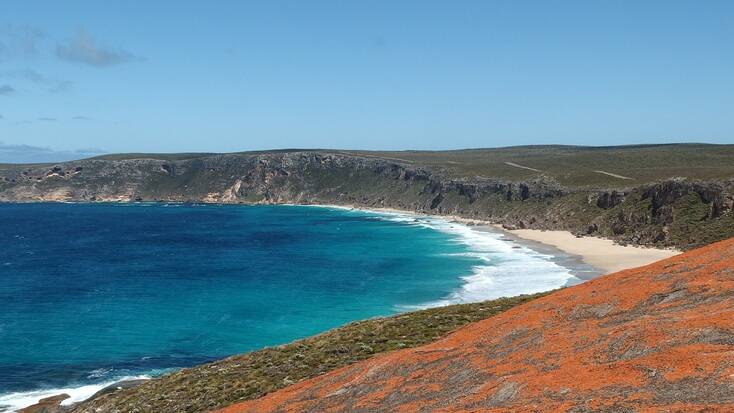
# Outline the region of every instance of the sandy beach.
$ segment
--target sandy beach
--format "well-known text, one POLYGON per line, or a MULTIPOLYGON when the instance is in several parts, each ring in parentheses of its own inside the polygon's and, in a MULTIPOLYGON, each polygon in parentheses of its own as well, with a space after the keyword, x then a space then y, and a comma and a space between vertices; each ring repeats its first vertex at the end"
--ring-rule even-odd
MULTIPOLYGON (((646 265, 680 254, 680 250, 637 246, 625 246, 617 244, 613 240, 589 236, 577 237, 569 231, 528 229, 506 230, 501 225, 479 220, 449 215, 435 215, 435 217, 477 226, 482 226, 525 240, 531 241, 552 247, 571 255, 577 256, 581 261, 606 273, 610 273, 646 265)), ((405 213, 407 212, 389 208, 379 208, 378 211, 398 213, 405 213)))
MULTIPOLYGON (((513 237, 546 245, 571 255, 577 256, 583 262, 606 273, 610 273, 642 266, 680 254, 680 250, 633 246, 625 246, 617 244, 612 240, 589 236, 585 237, 577 237, 569 231, 555 230, 540 230, 528 229, 506 230, 501 225, 479 220, 449 215, 428 215, 434 217, 471 225, 485 227, 489 230, 502 232, 513 237)), ((364 208, 351 205, 320 205, 327 207, 350 209, 357 209, 380 212, 422 215, 416 212, 387 208, 364 208)))
POLYGON ((552 246, 567 253, 579 256, 586 263, 609 273, 645 265, 680 254, 681 251, 670 249, 662 249, 631 246, 623 246, 615 243, 611 240, 593 237, 583 237, 579 238, 567 231, 547 231, 527 229, 507 230, 496 224, 492 228, 526 240, 530 240, 552 246))

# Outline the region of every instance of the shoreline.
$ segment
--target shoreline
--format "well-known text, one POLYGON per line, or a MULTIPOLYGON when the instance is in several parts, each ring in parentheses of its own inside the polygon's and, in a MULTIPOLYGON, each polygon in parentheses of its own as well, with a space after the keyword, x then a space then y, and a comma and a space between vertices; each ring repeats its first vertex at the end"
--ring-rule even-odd
POLYGON ((566 253, 579 256, 584 262, 594 267, 602 269, 607 273, 612 273, 624 270, 643 266, 681 254, 679 250, 624 245, 617 244, 613 240, 595 237, 576 237, 572 232, 557 230, 539 230, 529 229, 507 230, 495 224, 491 226, 496 230, 502 231, 515 237, 551 246, 566 253))
POLYGON ((509 237, 513 241, 519 241, 533 249, 542 251, 548 248, 552 249, 544 251, 553 254, 558 251, 569 255, 594 269, 601 272, 595 276, 576 276, 584 281, 606 274, 647 265, 657 261, 681 254, 681 250, 617 244, 614 240, 591 236, 578 237, 569 231, 557 230, 522 229, 508 230, 498 224, 476 219, 471 219, 453 215, 445 215, 429 214, 412 211, 389 208, 364 208, 352 205, 309 204, 285 204, 292 205, 327 207, 374 212, 405 214, 435 218, 467 225, 477 230, 482 230, 502 234, 509 237))
POLYGON ((351 206, 324 204, 281 204, 284 205, 318 207, 367 212, 404 215, 442 220, 448 223, 455 223, 463 225, 474 231, 501 235, 500 240, 511 243, 516 243, 516 247, 525 247, 542 254, 548 255, 550 261, 568 270, 577 280, 571 280, 563 287, 573 285, 596 278, 607 273, 605 269, 586 262, 581 255, 568 252, 553 245, 517 236, 503 229, 498 229, 492 224, 486 221, 465 218, 458 216, 429 214, 412 211, 389 208, 366 208, 351 206))
POLYGON ((364 213, 369 215, 389 217, 388 220, 406 221, 448 234, 457 242, 463 243, 469 250, 466 254, 479 258, 483 263, 473 267, 471 273, 457 275, 463 284, 440 300, 431 301, 421 305, 401 306, 403 310, 410 311, 447 305, 471 303, 494 299, 548 291, 578 284, 604 274, 603 270, 594 267, 582 261, 579 257, 550 246, 522 239, 509 238, 504 234, 488 226, 462 222, 454 217, 435 215, 393 209, 359 208, 336 205, 293 205, 291 206, 313 207, 364 213))
MULTIPOLYGON (((453 215, 430 214, 413 210, 404 210, 387 207, 366 207, 350 204, 288 203, 254 203, 193 201, 144 201, 122 200, 85 201, 31 200, 26 202, 20 201, 0 201, 0 203, 48 203, 130 204, 141 203, 227 205, 263 206, 270 205, 325 207, 352 210, 416 215, 442 219, 505 234, 514 240, 521 240, 532 245, 534 249, 548 247, 576 257, 583 263, 601 271, 605 274, 647 265, 660 260, 681 254, 682 250, 671 248, 659 248, 652 246, 621 245, 611 239, 592 236, 577 237, 569 231, 563 230, 522 229, 508 230, 499 223, 453 215)), ((587 277, 583 280, 591 279, 587 277)))

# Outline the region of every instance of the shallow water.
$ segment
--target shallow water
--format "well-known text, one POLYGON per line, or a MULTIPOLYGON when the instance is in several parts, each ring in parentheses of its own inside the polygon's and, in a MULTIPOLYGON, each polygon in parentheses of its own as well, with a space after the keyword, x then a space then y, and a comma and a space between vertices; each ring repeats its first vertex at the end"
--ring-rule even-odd
POLYGON ((559 287, 574 279, 569 270, 558 264, 553 256, 502 240, 500 234, 476 231, 462 225, 426 217, 315 207, 154 204, 2 204, 0 210, 0 405, 16 407, 63 389, 81 400, 108 382, 131 376, 150 375, 308 336, 351 321, 417 308, 536 292, 559 287))

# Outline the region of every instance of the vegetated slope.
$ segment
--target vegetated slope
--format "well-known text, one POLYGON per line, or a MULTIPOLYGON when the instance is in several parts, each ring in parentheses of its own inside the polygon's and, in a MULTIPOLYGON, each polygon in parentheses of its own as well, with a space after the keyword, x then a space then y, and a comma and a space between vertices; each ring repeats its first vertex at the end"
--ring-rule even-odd
POLYGON ((734 412, 734 238, 646 266, 616 273, 558 291, 485 320, 468 325, 445 338, 425 346, 380 355, 291 386, 258 399, 223 409, 220 413, 271 412, 502 412, 530 411, 603 412, 734 412))
POLYGON ((0 165, 0 201, 163 201, 249 203, 328 203, 369 207, 388 207, 435 214, 457 215, 525 228, 560 229, 612 238, 628 243, 689 248, 726 238, 734 234, 734 146, 685 144, 620 147, 583 147, 549 146, 453 151, 354 152, 321 150, 288 150, 227 154, 121 154, 51 165, 0 165))
POLYGON ((449 170, 454 177, 474 178, 478 176, 499 178, 518 181, 530 179, 535 176, 534 169, 552 177, 565 187, 607 187, 625 183, 594 171, 604 171, 632 178, 632 185, 674 177, 686 177, 705 180, 726 177, 731 178, 734 171, 734 145, 682 144, 660 144, 596 147, 553 145, 523 146, 488 149, 472 149, 449 151, 424 151, 370 152, 350 151, 345 153, 361 154, 411 162, 449 170), (519 168, 507 163, 524 166, 532 169, 519 168))
POLYGON ((367 358, 378 353, 426 344, 466 324, 492 316, 515 306, 544 295, 538 294, 493 300, 480 303, 455 305, 352 323, 319 335, 274 348, 269 348, 178 371, 150 381, 136 387, 107 394, 81 404, 72 409, 73 413, 102 412, 109 413, 136 412, 167 413, 201 412, 229 405, 239 401, 253 399, 291 384, 367 358))

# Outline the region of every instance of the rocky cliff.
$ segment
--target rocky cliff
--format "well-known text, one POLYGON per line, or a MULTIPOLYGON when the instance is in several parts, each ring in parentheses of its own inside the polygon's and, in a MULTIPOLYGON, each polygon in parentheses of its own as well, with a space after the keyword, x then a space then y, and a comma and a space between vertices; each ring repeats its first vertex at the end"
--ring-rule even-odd
POLYGON ((578 233, 616 238, 622 242, 689 248, 734 235, 734 219, 730 213, 734 201, 731 181, 670 179, 622 188, 592 188, 560 184, 556 177, 541 173, 523 180, 486 177, 457 177, 450 169, 387 158, 322 151, 284 151, 259 153, 211 155, 169 159, 138 157, 127 159, 91 159, 52 165, 0 165, 0 201, 13 202, 44 201, 137 201, 251 203, 328 203, 369 207, 388 207, 433 214, 454 215, 505 224, 509 227, 570 230, 578 233))

